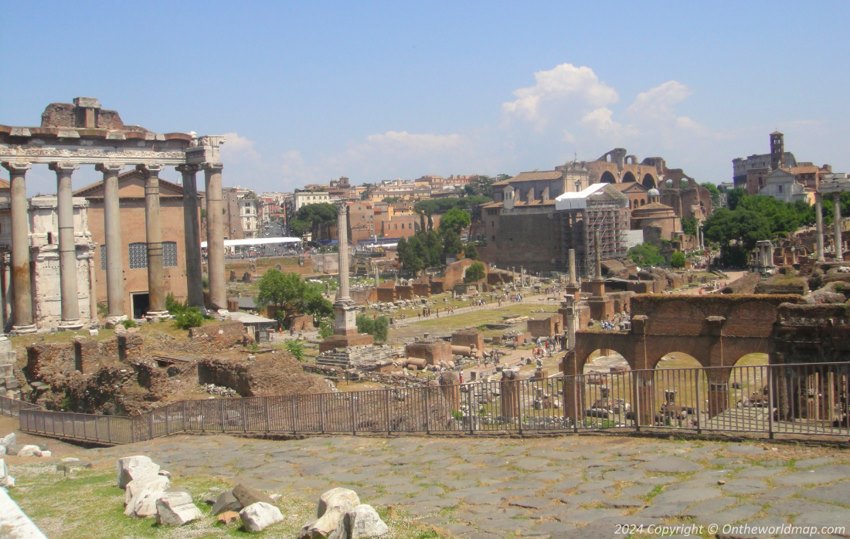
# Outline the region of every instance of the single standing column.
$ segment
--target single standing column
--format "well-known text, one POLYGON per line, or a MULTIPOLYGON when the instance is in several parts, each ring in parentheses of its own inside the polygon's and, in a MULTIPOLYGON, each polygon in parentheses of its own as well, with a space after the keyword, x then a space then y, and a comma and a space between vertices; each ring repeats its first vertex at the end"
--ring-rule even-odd
POLYGON ((225 310, 227 306, 226 299, 225 269, 224 258, 224 234, 222 213, 223 209, 221 172, 223 167, 221 163, 203 163, 205 173, 207 216, 207 229, 209 292, 210 307, 215 310, 225 310))
POLYGON ((601 247, 600 234, 598 230, 594 232, 595 263, 594 272, 595 279, 600 280, 602 277, 602 269, 601 262, 602 258, 601 247))
POLYGON ((123 246, 121 236, 120 211, 120 204, 118 186, 118 176, 124 164, 100 164, 95 168, 104 174, 104 219, 106 262, 107 300, 108 309, 107 316, 107 325, 114 325, 127 319, 124 308, 125 303, 123 277, 123 246))
POLYGON ((835 257, 837 261, 843 260, 843 252, 842 235, 841 222, 840 199, 840 192, 836 192, 833 194, 834 208, 834 226, 835 248, 835 257))
POLYGON ((198 210, 198 198, 196 180, 197 165, 179 165, 176 169, 182 173, 183 195, 185 259, 188 296, 189 306, 204 308, 204 303, 202 281, 202 268, 200 246, 200 228, 198 210))
POLYGON ((576 273, 576 254, 574 248, 570 248, 568 251, 568 263, 569 277, 568 286, 574 288, 578 288, 578 281, 576 273))
POLYGON ((820 193, 816 191, 815 196, 816 222, 816 239, 817 243, 816 250, 817 262, 824 262, 825 259, 824 254, 824 239, 823 218, 822 197, 820 193))
POLYGON ((31 165, 28 163, 4 162, 3 166, 10 172, 10 181, 11 237, 12 243, 11 252, 13 305, 12 306, 12 333, 18 334, 36 332, 36 327, 33 320, 31 279, 30 270, 30 251, 28 213, 28 204, 26 193, 25 176, 31 165))
POLYGON ((145 174, 145 216, 149 301, 146 318, 158 319, 167 315, 165 307, 165 290, 162 247, 159 192, 159 180, 158 175, 162 169, 161 165, 140 165, 136 168, 145 174))
POLYGON ((79 168, 75 164, 55 162, 50 164, 50 169, 57 173, 57 195, 58 237, 60 280, 61 300, 61 320, 59 324, 59 329, 72 330, 80 329, 83 325, 80 318, 77 277, 77 260, 74 233, 72 178, 73 172, 79 168))
POLYGON ((338 234, 339 244, 338 253, 339 259, 338 263, 339 269, 339 288, 337 296, 337 300, 341 301, 350 300, 349 283, 348 237, 347 230, 347 205, 343 202, 338 205, 338 234))

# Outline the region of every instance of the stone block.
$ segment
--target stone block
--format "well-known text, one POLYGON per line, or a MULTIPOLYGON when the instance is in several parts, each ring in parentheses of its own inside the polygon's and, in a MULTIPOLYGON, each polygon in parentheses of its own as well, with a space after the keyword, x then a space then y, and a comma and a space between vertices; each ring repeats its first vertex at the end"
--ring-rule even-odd
POLYGON ((261 502, 256 502, 242 509, 239 514, 246 529, 252 532, 259 532, 270 526, 283 520, 283 516, 280 510, 272 504, 261 502))
POLYGON ((273 505, 273 500, 268 495, 261 491, 241 484, 239 484, 232 490, 232 494, 236 500, 240 503, 243 508, 258 502, 261 502, 273 505))
POLYGON ((230 511, 230 512, 242 510, 243 506, 234 495, 232 490, 228 490, 221 493, 216 499, 211 510, 213 515, 218 515, 222 513, 230 511))
POLYGON ((345 488, 337 487, 322 494, 318 503, 317 514, 318 518, 302 527, 300 538, 305 539, 311 539, 331 536, 342 524, 345 514, 361 504, 357 492, 345 488))
POLYGON ((163 494, 156 502, 157 516, 157 523, 161 525, 178 526, 184 525, 192 521, 204 517, 199 508, 193 503, 191 495, 187 492, 183 491, 171 491, 163 494))
POLYGON ((345 536, 350 539, 360 539, 381 537, 388 533, 389 529, 372 506, 365 504, 360 504, 345 514, 343 521, 345 536))
POLYGON ((121 458, 117 462, 117 473, 118 471, 117 483, 120 488, 125 488, 130 481, 141 477, 150 475, 155 476, 159 473, 160 466, 152 461, 149 457, 142 455, 121 458))
POLYGON ((162 476, 148 476, 130 482, 125 491, 125 515, 142 518, 156 515, 158 513, 157 502, 165 493, 166 489, 170 486, 170 480, 162 476))
POLYGON ((17 452, 17 456, 23 457, 36 456, 41 452, 41 448, 36 445, 28 444, 21 447, 17 452))

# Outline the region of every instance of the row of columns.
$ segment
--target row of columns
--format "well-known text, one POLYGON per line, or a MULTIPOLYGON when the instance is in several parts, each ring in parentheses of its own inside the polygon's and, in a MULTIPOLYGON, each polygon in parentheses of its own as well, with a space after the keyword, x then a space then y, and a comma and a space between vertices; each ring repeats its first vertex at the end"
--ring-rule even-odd
MULTIPOLYGON (((178 165, 183 178, 184 229, 188 302, 191 306, 204 307, 196 174, 201 167, 205 173, 210 308, 226 309, 226 285, 224 277, 224 264, 221 163, 205 163, 201 165, 178 165)), ((25 179, 30 163, 3 162, 2 166, 10 172, 12 264, 12 332, 27 333, 36 331, 32 307, 28 213, 25 179)), ((72 175, 79 167, 74 163, 54 162, 49 166, 57 175, 57 201, 61 304, 61 329, 77 329, 83 326, 80 316, 74 231, 72 175)), ((104 228, 105 232, 108 322, 114 323, 124 319, 123 251, 125 247, 121 238, 120 207, 117 179, 124 164, 114 163, 95 165, 104 176, 104 228)), ((145 177, 145 217, 149 302, 148 317, 160 317, 167 313, 159 197, 159 176, 163 165, 149 164, 136 166, 145 177)))
MULTIPOLYGON (((840 192, 833 192, 833 212, 834 218, 833 222, 834 232, 835 259, 840 261, 843 257, 843 250, 841 220, 840 197, 840 192)), ((818 192, 815 196, 816 222, 816 256, 818 262, 825 262, 824 247, 824 239, 823 218, 822 214, 823 208, 822 194, 818 192)))

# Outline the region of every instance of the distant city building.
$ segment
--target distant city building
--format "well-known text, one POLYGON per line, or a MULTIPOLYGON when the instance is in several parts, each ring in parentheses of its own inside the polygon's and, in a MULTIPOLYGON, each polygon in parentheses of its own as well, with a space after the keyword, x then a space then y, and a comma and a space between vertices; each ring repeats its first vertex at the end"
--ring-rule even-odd
POLYGON ((311 204, 330 203, 331 200, 328 191, 303 189, 303 190, 296 189, 293 195, 293 209, 295 213, 303 206, 311 204))
MULTIPOLYGON (((778 196, 785 199, 788 193, 787 189, 782 193, 778 192, 779 183, 784 184, 784 178, 781 182, 778 176, 774 176, 774 185, 762 193, 768 182, 768 178, 774 170, 782 170, 793 175, 796 181, 802 188, 812 191, 817 191, 823 176, 832 172, 830 165, 826 164, 820 167, 810 162, 798 162, 793 153, 785 151, 784 142, 784 134, 778 131, 770 134, 770 153, 750 155, 746 158, 739 158, 733 159, 733 184, 735 188, 742 188, 750 195, 773 193, 769 196, 778 196)), ((800 188, 792 188, 799 198, 800 188)))

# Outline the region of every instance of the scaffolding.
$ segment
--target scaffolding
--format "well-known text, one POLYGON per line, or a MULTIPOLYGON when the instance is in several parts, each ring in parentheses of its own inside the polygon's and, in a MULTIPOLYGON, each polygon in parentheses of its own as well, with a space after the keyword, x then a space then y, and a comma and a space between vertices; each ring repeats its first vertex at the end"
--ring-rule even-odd
POLYGON ((558 258, 565 261, 569 249, 575 249, 577 270, 583 277, 592 277, 594 273, 596 250, 595 233, 599 232, 599 248, 602 259, 622 259, 627 255, 626 240, 626 232, 629 228, 628 198, 618 191, 596 184, 583 192, 569 195, 570 201, 563 204, 558 212, 561 222, 561 238, 562 248, 558 258))

